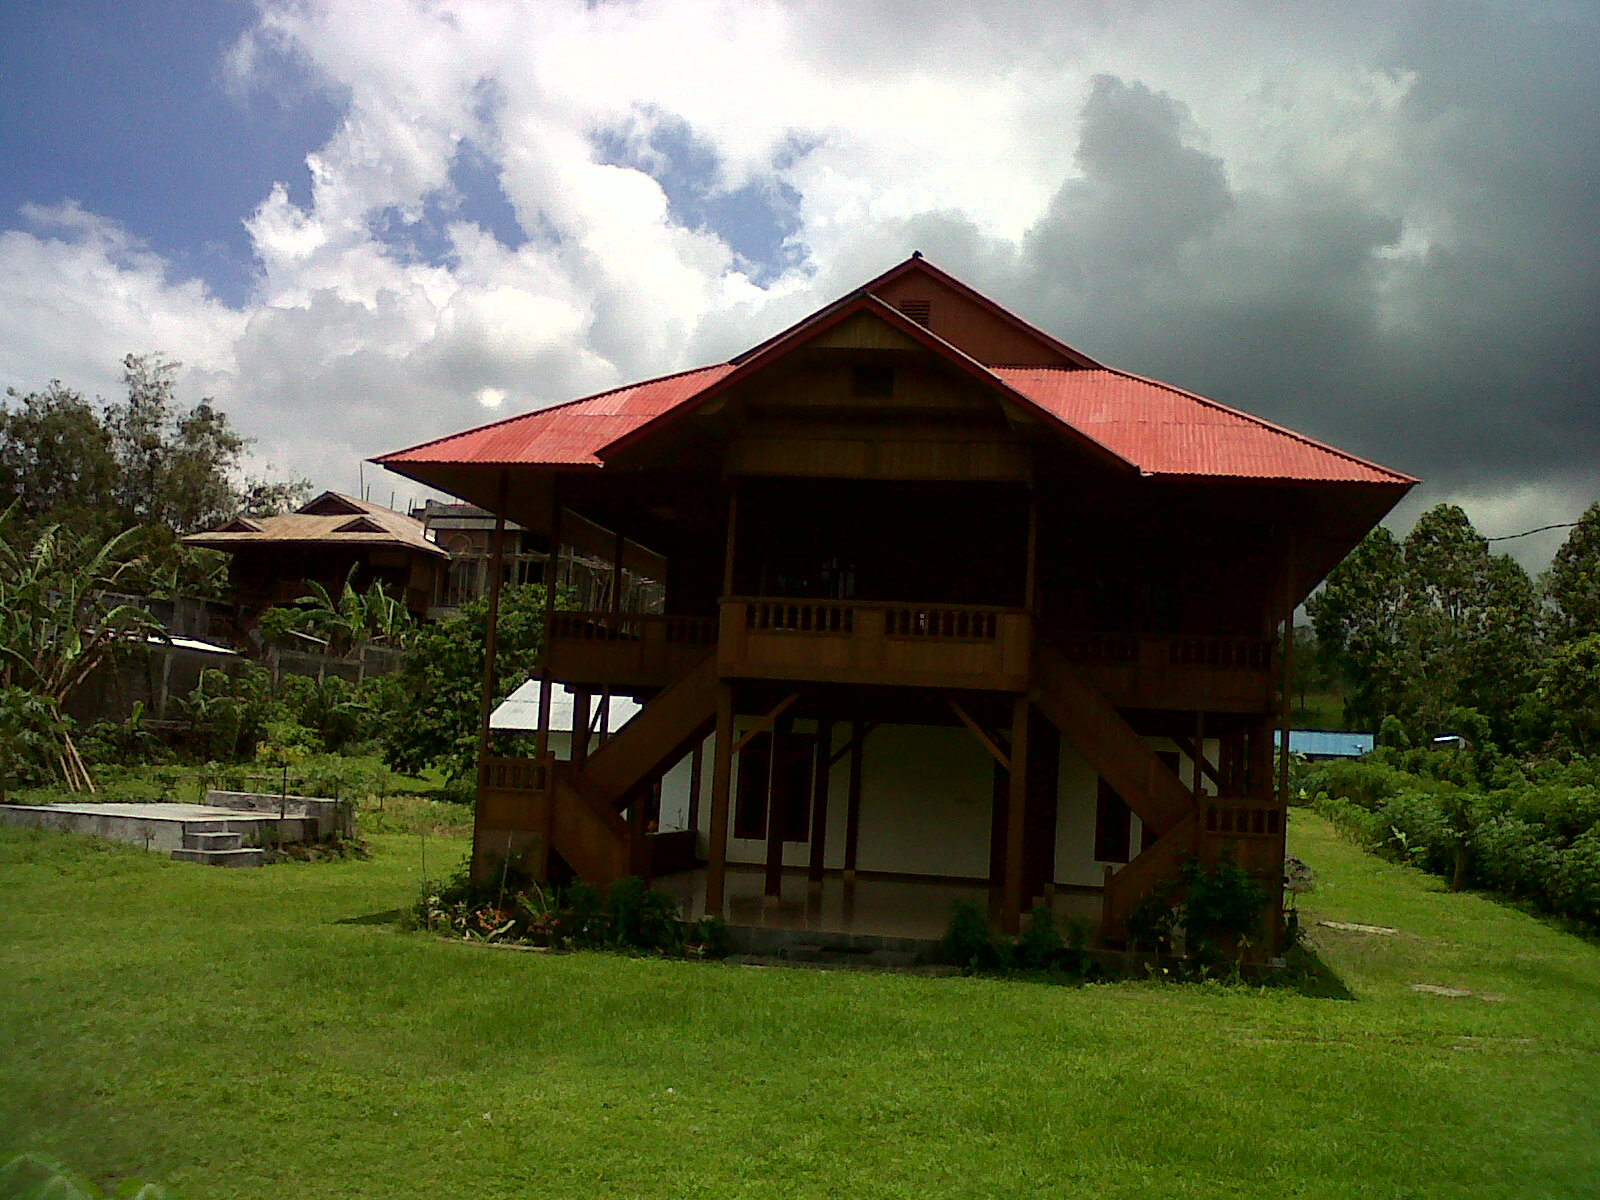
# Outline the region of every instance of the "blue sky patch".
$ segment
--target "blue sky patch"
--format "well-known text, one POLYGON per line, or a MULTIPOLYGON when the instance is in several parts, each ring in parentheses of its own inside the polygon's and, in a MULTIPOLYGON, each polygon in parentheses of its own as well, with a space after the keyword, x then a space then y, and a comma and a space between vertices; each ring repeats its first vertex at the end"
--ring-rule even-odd
POLYGON ((639 170, 651 176, 663 188, 672 218, 687 228, 714 232, 730 247, 757 285, 764 285, 805 259, 805 248, 788 240, 799 231, 800 193, 776 175, 752 181, 735 190, 724 189, 722 163, 714 147, 696 135, 689 123, 678 117, 646 111, 632 125, 602 130, 593 137, 598 162, 639 170))
POLYGON ((29 202, 50 206, 72 199, 89 211, 115 220, 169 261, 173 277, 200 277, 225 302, 240 307, 250 294, 257 265, 242 221, 269 193, 274 181, 284 181, 297 201, 310 196, 305 154, 328 140, 343 115, 333 96, 311 87, 275 89, 275 96, 240 102, 225 91, 217 63, 256 17, 250 4, 195 5, 183 0, 135 0, 118 4, 7 4, 0 51, 0 229, 21 227, 20 206, 29 202))

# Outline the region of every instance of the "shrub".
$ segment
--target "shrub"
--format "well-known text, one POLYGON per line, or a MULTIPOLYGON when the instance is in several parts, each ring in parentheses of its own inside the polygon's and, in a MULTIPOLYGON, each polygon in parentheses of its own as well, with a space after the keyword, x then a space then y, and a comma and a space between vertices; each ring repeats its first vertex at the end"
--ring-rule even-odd
MULTIPOLYGON (((561 889, 535 884, 504 890, 473 885, 464 874, 445 884, 429 881, 407 918, 407 925, 470 940, 521 942, 558 949, 624 949, 678 953, 686 943, 675 900, 632 877, 617 881, 604 892, 580 880, 561 889)), ((726 925, 721 928, 702 928, 696 931, 726 947, 726 925)))
POLYGON ((968 970, 993 970, 1001 965, 1002 953, 992 934, 986 912, 974 900, 962 900, 954 905, 939 951, 941 961, 968 970))
POLYGON ((1184 863, 1180 871, 1184 882, 1184 896, 1181 909, 1186 946, 1190 953, 1229 950, 1228 943, 1247 939, 1258 931, 1268 895, 1234 859, 1224 856, 1209 871, 1193 859, 1184 863))
POLYGON ((1067 949, 1066 944, 1057 927, 1053 911, 1044 905, 1036 905, 1031 911, 1026 927, 1016 942, 1013 952, 1014 961, 1020 969, 1041 971, 1056 969, 1062 965, 1067 949))

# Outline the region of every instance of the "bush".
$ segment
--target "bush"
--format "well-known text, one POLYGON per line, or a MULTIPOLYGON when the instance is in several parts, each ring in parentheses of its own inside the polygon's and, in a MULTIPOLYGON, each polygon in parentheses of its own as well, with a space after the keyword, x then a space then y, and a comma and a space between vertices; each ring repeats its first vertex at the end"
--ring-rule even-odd
POLYGON ((973 899, 955 903, 945 934, 941 940, 939 954, 942 962, 968 970, 992 970, 1000 967, 1002 960, 1001 946, 994 939, 986 912, 973 899))
MULTIPOLYGON (((447 884, 426 883, 407 923, 433 932, 473 940, 524 943, 556 949, 614 949, 682 953, 687 943, 676 900, 632 877, 616 881, 604 892, 581 880, 562 888, 534 884, 507 889, 472 885, 463 873, 447 884)), ((702 954, 714 941, 725 951, 727 929, 701 922, 694 931, 702 954)))
POLYGON ((1469 883, 1530 902, 1545 911, 1600 927, 1600 762, 1580 758, 1519 764, 1489 749, 1469 752, 1394 751, 1385 762, 1348 763, 1303 772, 1302 782, 1317 787, 1310 804, 1364 846, 1465 884, 1469 883), (1396 760, 1417 769, 1403 771, 1396 760))

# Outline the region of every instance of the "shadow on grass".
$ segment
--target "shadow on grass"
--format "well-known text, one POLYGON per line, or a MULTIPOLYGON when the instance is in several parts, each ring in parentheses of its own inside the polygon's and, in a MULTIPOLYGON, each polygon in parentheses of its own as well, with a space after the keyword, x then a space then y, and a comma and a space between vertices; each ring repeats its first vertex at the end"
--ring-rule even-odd
POLYGON ((404 912, 398 908, 354 917, 343 918, 332 922, 337 925, 354 925, 363 926, 392 925, 399 922, 404 912))
POLYGON ((1309 998, 1353 1001, 1357 998, 1327 963, 1310 946, 1300 945, 1290 949, 1285 956, 1287 970, 1280 985, 1309 998))

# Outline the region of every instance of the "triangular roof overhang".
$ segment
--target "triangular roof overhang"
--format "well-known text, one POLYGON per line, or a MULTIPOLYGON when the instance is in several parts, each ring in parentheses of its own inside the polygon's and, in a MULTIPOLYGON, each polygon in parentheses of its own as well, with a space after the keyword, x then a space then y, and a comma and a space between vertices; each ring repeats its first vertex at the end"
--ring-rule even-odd
POLYGON ((1138 473, 1137 466, 1106 448, 996 376, 985 365, 865 289, 860 289, 757 348, 734 359, 735 369, 689 399, 625 434, 596 452, 602 461, 632 450, 655 435, 696 412, 810 342, 859 313, 871 314, 914 342, 959 375, 973 381, 1000 400, 1062 432, 1068 440, 1098 460, 1120 471, 1138 473))
POLYGON ((1069 345, 1032 325, 958 279, 931 264, 917 251, 912 256, 821 309, 730 360, 733 364, 738 365, 830 316, 834 310, 864 295, 874 295, 885 286, 912 274, 924 275, 1018 332, 1058 355, 1070 364, 1083 367, 1099 367, 1103 365, 1069 345))

